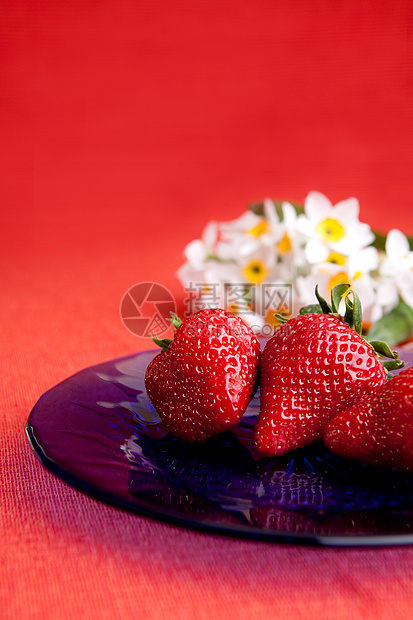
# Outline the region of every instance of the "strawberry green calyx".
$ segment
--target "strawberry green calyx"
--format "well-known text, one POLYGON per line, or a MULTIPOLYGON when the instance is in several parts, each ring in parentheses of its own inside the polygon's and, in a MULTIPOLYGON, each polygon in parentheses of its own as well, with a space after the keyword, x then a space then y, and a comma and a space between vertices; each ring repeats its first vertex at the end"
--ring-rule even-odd
POLYGON ((341 283, 334 287, 331 292, 331 303, 329 304, 320 294, 316 285, 315 293, 318 303, 306 306, 300 309, 300 315, 312 313, 323 314, 331 314, 344 321, 348 326, 356 331, 373 349, 387 371, 396 370, 402 368, 405 364, 403 361, 398 359, 398 351, 392 351, 386 343, 378 340, 370 340, 362 334, 362 308, 360 300, 357 294, 348 283, 341 283), (345 308, 344 317, 339 312, 339 308, 344 297, 345 308))
POLYGON ((182 323, 182 321, 174 312, 170 312, 171 318, 166 319, 169 321, 170 321, 175 329, 174 331, 179 328, 182 323))
MULTIPOLYGON (((161 348, 162 352, 167 351, 168 347, 172 343, 172 339, 167 338, 163 339, 153 338, 154 343, 161 348)), ((173 330, 175 331, 179 328, 182 323, 182 321, 174 312, 170 312, 171 317, 166 320, 170 321, 175 329, 173 330)))
POLYGON ((384 367, 389 371, 398 369, 402 368, 405 364, 403 361, 398 359, 398 354, 396 351, 392 351, 386 343, 379 341, 368 340, 366 337, 365 339, 379 356, 389 358, 391 359, 386 360, 381 360, 384 367))
POLYGON ((167 351, 169 346, 172 343, 172 339, 166 339, 168 338, 162 339, 152 338, 153 342, 158 346, 161 348, 162 352, 166 352, 167 351))

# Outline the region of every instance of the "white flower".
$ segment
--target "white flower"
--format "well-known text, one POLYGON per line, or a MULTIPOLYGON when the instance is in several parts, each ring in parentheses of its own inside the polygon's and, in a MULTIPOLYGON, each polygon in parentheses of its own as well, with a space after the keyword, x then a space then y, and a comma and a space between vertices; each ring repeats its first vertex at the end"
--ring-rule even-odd
POLYGON ((329 254, 333 251, 346 256, 367 246, 374 240, 374 235, 369 226, 359 221, 359 204, 357 198, 350 198, 340 202, 333 206, 329 199, 319 192, 311 191, 305 201, 305 213, 299 216, 297 223, 297 229, 309 239, 305 248, 306 257, 310 264, 321 263, 328 260, 329 254))
POLYGON ((236 263, 240 256, 250 253, 250 244, 255 245, 257 238, 264 234, 265 230, 265 219, 250 211, 246 211, 240 217, 235 220, 218 223, 217 239, 214 250, 214 254, 219 258, 223 260, 234 260, 236 263))
POLYGON ((385 246, 385 256, 380 266, 379 270, 380 278, 379 283, 380 293, 378 303, 383 307, 386 312, 390 310, 396 306, 399 300, 400 295, 409 306, 413 307, 413 253, 410 249, 408 238, 399 230, 393 228, 387 235, 385 246))
POLYGON ((283 232, 274 204, 271 200, 264 200, 264 215, 260 216, 248 210, 235 220, 224 222, 210 222, 205 228, 201 238, 193 241, 187 245, 184 251, 186 262, 179 270, 177 274, 182 283, 188 288, 192 282, 205 282, 209 287, 215 282, 224 284, 241 283, 258 284, 267 278, 273 277, 277 259, 276 244, 283 232))
POLYGON ((300 231, 297 225, 298 219, 296 210, 292 204, 288 202, 283 202, 281 206, 283 216, 282 221, 282 236, 277 245, 277 249, 281 262, 289 271, 289 280, 294 279, 298 272, 307 266, 307 260, 305 254, 305 243, 307 239, 300 231))
POLYGON ((281 224, 274 204, 271 199, 267 198, 263 202, 263 216, 259 218, 257 224, 245 230, 245 236, 241 243, 239 257, 244 257, 252 255, 264 247, 270 249, 273 255, 277 254, 276 245, 282 237, 283 232, 283 228, 281 224))
POLYGON ((196 239, 190 242, 184 249, 184 255, 190 265, 197 270, 202 270, 205 261, 214 253, 218 237, 218 223, 214 221, 208 223, 203 232, 202 239, 196 239))
MULTIPOLYGON (((330 261, 318 264, 312 266, 309 275, 297 278, 297 288, 301 305, 306 305, 315 303, 314 291, 317 284, 320 295, 329 301, 334 286, 341 283, 349 283, 360 299, 363 307, 363 315, 366 321, 370 321, 370 314, 376 301, 376 294, 375 283, 370 273, 378 268, 379 256, 377 249, 373 247, 367 247, 347 257, 341 254, 330 254, 330 261)), ((339 311, 344 311, 343 306, 339 311)))
POLYGON ((311 191, 305 200, 304 213, 298 216, 295 208, 290 202, 283 202, 280 210, 269 197, 263 201, 263 211, 261 215, 249 210, 236 219, 223 222, 212 221, 205 227, 201 237, 189 243, 184 250, 185 260, 177 274, 186 289, 191 313, 205 307, 223 307, 241 316, 255 331, 264 330, 274 319, 273 313, 296 314, 301 306, 316 303, 314 292, 317 285, 321 295, 328 300, 335 285, 344 282, 348 282, 361 299, 365 324, 373 323, 396 306, 401 298, 413 308, 413 253, 410 249, 408 239, 398 230, 394 229, 388 234, 384 254, 371 245, 375 237, 369 226, 359 221, 359 202, 353 197, 333 205, 328 198, 319 192, 311 191), (294 298, 280 304, 278 298, 270 298, 268 290, 285 284, 292 287, 294 298))
POLYGON ((266 200, 264 204, 264 216, 257 215, 251 211, 247 211, 234 220, 225 222, 211 222, 205 227, 201 239, 194 240, 186 246, 184 252, 186 260, 195 268, 201 268, 205 261, 212 258, 224 261, 237 261, 254 253, 262 246, 273 246, 281 234, 280 222, 272 201, 266 200))

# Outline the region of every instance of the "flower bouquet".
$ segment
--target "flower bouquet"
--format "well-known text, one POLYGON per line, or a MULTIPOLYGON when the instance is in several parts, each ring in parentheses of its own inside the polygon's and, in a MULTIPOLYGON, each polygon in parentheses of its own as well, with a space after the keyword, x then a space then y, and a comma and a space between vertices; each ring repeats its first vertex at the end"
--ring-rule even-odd
POLYGON ((299 313, 301 307, 313 303, 316 284, 322 297, 329 297, 332 288, 342 282, 348 282, 360 298, 364 312, 363 328, 369 338, 395 344, 408 340, 413 334, 413 254, 409 238, 398 229, 393 229, 386 235, 373 231, 369 225, 359 220, 359 201, 354 197, 333 205, 321 192, 311 191, 307 196, 303 206, 286 201, 277 202, 267 198, 263 202, 251 204, 241 216, 234 220, 226 222, 211 221, 207 224, 200 239, 192 240, 184 250, 186 262, 182 265, 177 274, 186 291, 186 315, 207 307, 221 307, 241 317, 257 333, 269 337, 278 323, 277 314, 288 317, 299 313))

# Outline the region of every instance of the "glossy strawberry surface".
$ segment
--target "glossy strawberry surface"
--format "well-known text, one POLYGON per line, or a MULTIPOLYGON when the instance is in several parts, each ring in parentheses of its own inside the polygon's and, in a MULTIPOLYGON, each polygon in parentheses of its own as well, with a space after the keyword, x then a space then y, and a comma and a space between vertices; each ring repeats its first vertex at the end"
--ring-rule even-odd
POLYGON ((257 387, 260 356, 260 345, 258 339, 241 319, 221 309, 205 309, 191 316, 179 326, 167 350, 158 354, 147 367, 145 382, 148 395, 161 418, 172 434, 187 442, 203 441, 236 424, 242 416, 257 387))
POLYGON ((372 389, 385 383, 388 374, 372 349, 361 336, 340 319, 330 314, 306 314, 292 318, 278 329, 266 344, 262 357, 261 370, 261 408, 256 431, 256 443, 259 451, 268 456, 279 456, 291 450, 305 446, 322 437, 324 428, 332 416, 352 405, 366 389, 372 389))
POLYGON ((390 380, 384 385, 370 394, 364 396, 355 405, 335 416, 326 427, 324 435, 325 443, 330 450, 341 456, 353 458, 375 465, 392 467, 407 471, 413 471, 413 367, 409 367, 390 380))

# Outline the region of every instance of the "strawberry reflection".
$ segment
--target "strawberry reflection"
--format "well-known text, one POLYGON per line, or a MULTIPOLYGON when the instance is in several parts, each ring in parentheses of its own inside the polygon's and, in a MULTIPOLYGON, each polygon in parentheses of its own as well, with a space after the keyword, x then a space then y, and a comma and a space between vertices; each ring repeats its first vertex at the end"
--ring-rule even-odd
POLYGON ((409 531, 413 521, 401 509, 413 495, 413 480, 411 476, 380 470, 335 457, 320 443, 278 458, 257 460, 232 430, 227 432, 201 445, 186 444, 168 434, 159 439, 144 435, 130 439, 127 446, 128 457, 132 463, 129 479, 130 493, 167 514, 175 514, 191 522, 208 521, 240 524, 257 529, 263 534, 273 531, 284 534, 314 535, 380 533, 391 533, 397 527, 409 531), (389 520, 389 511, 393 507, 400 510, 389 520))
POLYGON ((409 510, 378 510, 331 512, 326 513, 322 511, 312 514, 267 507, 256 507, 251 510, 250 517, 251 526, 263 531, 271 531, 275 533, 287 535, 292 534, 306 537, 341 537, 340 544, 345 544, 347 538, 354 536, 366 537, 359 542, 371 540, 375 535, 381 539, 385 536, 393 537, 399 537, 403 535, 409 536, 413 529, 413 518, 409 510))
POLYGON ((409 534, 413 529, 413 518, 409 507, 413 496, 413 476, 372 467, 335 456, 320 442, 277 458, 261 458, 255 450, 254 431, 259 404, 258 394, 252 401, 241 422, 232 429, 202 444, 187 444, 169 435, 148 399, 144 387, 144 369, 155 352, 146 352, 142 363, 139 356, 117 361, 115 366, 98 373, 99 378, 108 389, 100 391, 105 397, 96 402, 98 409, 107 413, 102 418, 111 422, 111 432, 120 425, 127 431, 120 448, 129 463, 128 492, 133 504, 139 505, 155 516, 165 516, 190 525, 204 527, 210 523, 225 529, 249 531, 258 536, 293 535, 306 537, 340 535, 409 534), (120 424, 114 424, 117 415, 120 424))

